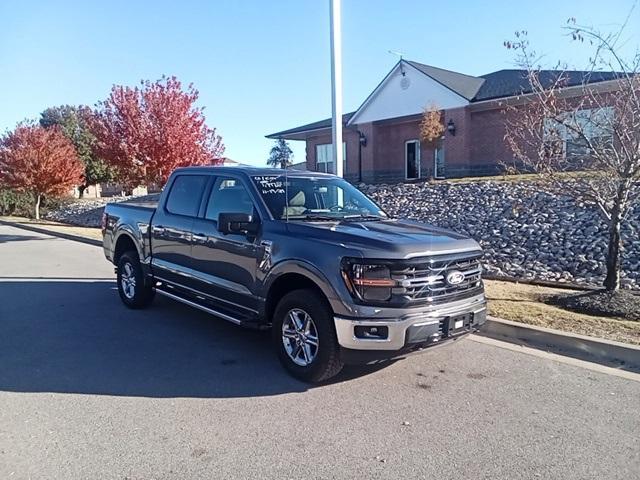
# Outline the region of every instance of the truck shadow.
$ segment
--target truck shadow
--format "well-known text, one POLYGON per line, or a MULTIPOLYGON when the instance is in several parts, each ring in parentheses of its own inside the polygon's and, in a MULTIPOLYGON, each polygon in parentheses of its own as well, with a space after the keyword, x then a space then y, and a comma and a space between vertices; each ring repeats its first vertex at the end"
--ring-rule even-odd
MULTIPOLYGON (((264 396, 303 391, 316 387, 293 379, 281 367, 271 346, 269 333, 243 329, 163 297, 156 297, 151 307, 145 310, 129 310, 120 303, 114 282, 47 279, 34 279, 34 281, 0 281, 0 391, 23 392, 45 392, 152 397, 211 397, 218 398, 264 396)), ((348 367, 332 383, 350 380, 383 367, 348 367)))

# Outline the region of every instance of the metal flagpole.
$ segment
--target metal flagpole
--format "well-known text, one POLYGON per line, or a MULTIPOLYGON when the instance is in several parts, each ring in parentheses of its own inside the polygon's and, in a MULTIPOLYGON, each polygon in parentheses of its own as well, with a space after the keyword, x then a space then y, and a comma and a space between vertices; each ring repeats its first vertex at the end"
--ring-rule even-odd
POLYGON ((332 102, 332 129, 333 151, 335 170, 336 176, 343 177, 342 118, 342 58, 341 25, 341 0, 330 0, 331 48, 331 68, 332 102))

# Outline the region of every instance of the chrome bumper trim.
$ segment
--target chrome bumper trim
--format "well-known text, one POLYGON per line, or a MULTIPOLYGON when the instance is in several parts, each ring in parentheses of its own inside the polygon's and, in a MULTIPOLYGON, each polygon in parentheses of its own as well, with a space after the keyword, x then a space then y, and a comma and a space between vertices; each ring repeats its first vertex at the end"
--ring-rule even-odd
POLYGON ((374 319, 376 318, 348 319, 336 316, 334 320, 338 343, 345 348, 359 350, 401 350, 405 345, 405 338, 407 330, 413 326, 422 326, 436 324, 446 317, 468 313, 476 314, 486 310, 486 301, 472 303, 465 306, 457 305, 452 307, 444 305, 440 308, 431 311, 411 312, 405 310, 396 318, 374 319), (354 326, 388 326, 388 337, 384 339, 367 339, 357 338, 354 333, 354 326))

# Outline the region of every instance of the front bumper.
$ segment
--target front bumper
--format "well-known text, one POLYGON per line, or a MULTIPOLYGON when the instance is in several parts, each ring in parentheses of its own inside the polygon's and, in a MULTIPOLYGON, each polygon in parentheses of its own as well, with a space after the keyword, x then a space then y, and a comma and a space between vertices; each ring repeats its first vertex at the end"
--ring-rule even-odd
POLYGON ((390 353, 438 344, 447 340, 478 329, 486 320, 486 301, 484 293, 473 297, 442 305, 407 309, 376 309, 375 316, 367 318, 350 318, 334 317, 337 338, 342 349, 351 350, 364 350, 380 352, 382 358, 390 353), (386 327, 388 333, 385 338, 364 338, 356 333, 356 327, 386 327), (448 328, 448 319, 461 317, 465 318, 464 328, 454 330, 448 328))

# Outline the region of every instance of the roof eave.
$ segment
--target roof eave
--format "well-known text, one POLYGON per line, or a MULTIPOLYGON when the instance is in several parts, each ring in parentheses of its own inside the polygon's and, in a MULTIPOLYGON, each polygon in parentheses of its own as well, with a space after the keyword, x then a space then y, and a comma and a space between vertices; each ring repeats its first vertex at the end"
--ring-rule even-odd
POLYGON ((272 139, 276 140, 281 138, 287 140, 302 141, 306 140, 310 137, 318 134, 325 131, 331 131, 331 127, 322 127, 308 130, 293 132, 285 131, 272 134, 264 136, 265 138, 272 139))

